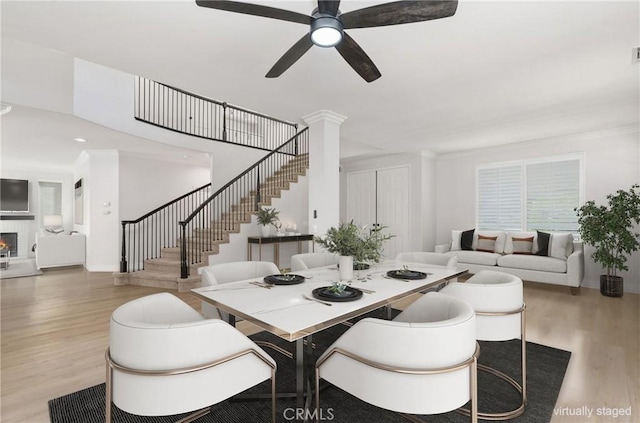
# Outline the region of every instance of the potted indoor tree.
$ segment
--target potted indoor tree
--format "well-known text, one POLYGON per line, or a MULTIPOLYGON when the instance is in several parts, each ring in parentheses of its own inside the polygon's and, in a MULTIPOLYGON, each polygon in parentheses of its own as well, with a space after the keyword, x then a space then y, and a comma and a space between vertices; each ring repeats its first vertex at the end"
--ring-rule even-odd
POLYGON ((262 236, 265 237, 269 236, 270 226, 275 224, 279 219, 278 217, 279 213, 275 208, 261 207, 257 212, 257 220, 258 224, 262 226, 262 236))
POLYGON ((640 248, 640 234, 634 231, 636 225, 640 224, 640 196, 636 189, 640 187, 638 184, 633 184, 629 191, 619 190, 607 196, 608 205, 596 205, 594 201, 590 200, 581 207, 575 209, 578 215, 579 233, 583 241, 595 248, 592 258, 606 269, 606 275, 600 275, 600 291, 604 296, 619 297, 623 296, 623 278, 616 272, 629 270, 626 264, 628 256, 640 248))
POLYGON ((382 230, 386 228, 381 226, 370 229, 356 225, 353 220, 348 223, 340 223, 338 227, 331 227, 327 232, 324 238, 316 236, 314 241, 324 248, 328 252, 340 255, 339 267, 341 280, 349 280, 353 278, 354 265, 369 262, 379 262, 382 257, 382 251, 384 246, 384 242, 391 238, 392 235, 383 234, 382 230))

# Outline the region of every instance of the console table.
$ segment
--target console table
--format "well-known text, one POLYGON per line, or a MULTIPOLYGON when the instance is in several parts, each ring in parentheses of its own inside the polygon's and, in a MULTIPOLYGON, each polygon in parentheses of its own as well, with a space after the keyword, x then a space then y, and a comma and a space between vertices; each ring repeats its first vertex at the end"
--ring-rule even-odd
POLYGON ((262 245, 269 244, 273 244, 274 253, 274 262, 278 268, 279 266, 279 244, 283 243, 296 242, 298 243, 298 253, 302 253, 302 242, 307 241, 311 241, 312 245, 312 251, 314 251, 314 235, 310 234, 303 234, 299 235, 272 236, 264 237, 248 237, 247 256, 250 262, 252 259, 252 244, 258 244, 259 260, 262 260, 262 245))

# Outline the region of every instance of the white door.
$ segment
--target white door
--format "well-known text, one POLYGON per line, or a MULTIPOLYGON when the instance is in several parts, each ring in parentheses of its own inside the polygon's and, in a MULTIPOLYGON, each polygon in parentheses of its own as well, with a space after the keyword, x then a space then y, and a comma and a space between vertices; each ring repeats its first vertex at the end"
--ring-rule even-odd
POLYGON ((395 235, 385 244, 384 258, 393 259, 397 253, 408 249, 409 207, 409 167, 397 167, 399 168, 347 173, 347 221, 352 220, 360 226, 365 225, 370 228, 376 225, 386 226, 384 233, 395 235))
POLYGON ((355 172, 347 174, 347 217, 345 224, 351 220, 359 226, 363 226, 372 227, 376 222, 376 171, 366 171, 364 172, 355 172))
POLYGON ((409 210, 409 171, 408 167, 401 167, 397 168, 387 169, 377 171, 377 223, 388 228, 383 231, 395 236, 386 242, 384 254, 385 258, 390 259, 394 259, 397 253, 408 250, 409 210))

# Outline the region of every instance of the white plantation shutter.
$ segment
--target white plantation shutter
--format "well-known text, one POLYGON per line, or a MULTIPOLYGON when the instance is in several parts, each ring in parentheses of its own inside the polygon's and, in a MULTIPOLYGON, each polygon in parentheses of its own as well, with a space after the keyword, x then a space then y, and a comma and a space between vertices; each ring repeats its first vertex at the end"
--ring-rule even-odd
POLYGON ((566 160, 527 164, 526 169, 527 188, 526 197, 526 215, 527 229, 532 230, 563 231, 578 231, 577 215, 574 209, 580 205, 580 159, 566 160))
POLYGON ((522 228, 522 211, 523 207, 522 196, 522 164, 498 167, 479 168, 477 174, 477 190, 478 194, 477 213, 477 228, 484 230, 518 230, 522 228))
POLYGON ((552 157, 542 160, 527 160, 516 163, 499 163, 478 167, 477 172, 477 228, 483 230, 536 230, 577 232, 578 226, 575 208, 580 206, 582 195, 582 153, 566 156, 552 157))

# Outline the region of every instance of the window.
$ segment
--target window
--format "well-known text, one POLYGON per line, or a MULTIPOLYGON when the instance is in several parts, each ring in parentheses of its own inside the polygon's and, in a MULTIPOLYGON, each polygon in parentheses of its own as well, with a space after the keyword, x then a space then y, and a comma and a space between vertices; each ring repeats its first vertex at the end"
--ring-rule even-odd
POLYGON ((582 155, 571 155, 519 162, 499 163, 478 167, 477 172, 477 228, 487 230, 520 230, 577 231, 578 227, 577 218, 574 208, 581 204, 582 194, 582 155))
POLYGON ((49 182, 39 181, 38 184, 39 217, 40 225, 44 224, 43 220, 45 215, 62 215, 62 183, 58 182, 49 182))
POLYGON ((478 197, 477 220, 479 229, 492 230, 519 230, 522 226, 522 165, 508 165, 500 167, 491 167, 478 170, 478 197))

